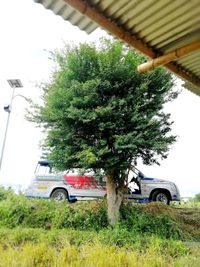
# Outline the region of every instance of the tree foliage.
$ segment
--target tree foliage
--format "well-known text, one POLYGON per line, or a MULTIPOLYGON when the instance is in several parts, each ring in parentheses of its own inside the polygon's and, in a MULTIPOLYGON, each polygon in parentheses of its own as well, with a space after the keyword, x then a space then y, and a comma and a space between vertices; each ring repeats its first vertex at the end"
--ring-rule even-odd
POLYGON ((59 65, 53 76, 52 81, 44 86, 44 106, 40 106, 33 115, 38 123, 44 123, 48 130, 45 144, 51 151, 50 156, 59 169, 64 169, 74 167, 113 169, 126 170, 132 162, 141 157, 145 164, 158 163, 158 156, 165 158, 171 144, 175 141, 175 137, 168 134, 171 129, 170 115, 163 112, 163 105, 178 96, 172 89, 172 80, 170 74, 160 67, 150 73, 138 74, 135 67, 144 59, 133 51, 129 51, 118 42, 105 42, 100 51, 91 45, 83 44, 78 47, 68 49, 56 53, 56 60, 59 65))

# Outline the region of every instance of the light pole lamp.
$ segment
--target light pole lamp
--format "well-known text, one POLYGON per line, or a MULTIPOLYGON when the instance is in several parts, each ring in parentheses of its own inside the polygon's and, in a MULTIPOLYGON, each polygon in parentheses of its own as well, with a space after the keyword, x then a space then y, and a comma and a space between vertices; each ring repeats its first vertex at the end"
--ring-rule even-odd
POLYGON ((23 86, 20 80, 18 79, 10 79, 8 80, 7 80, 11 88, 22 88, 23 86))
POLYGON ((22 88, 23 86, 20 80, 18 79, 9 79, 11 80, 7 80, 11 88, 13 88, 12 93, 11 100, 9 105, 4 107, 4 109, 8 114, 7 119, 5 132, 4 136, 3 143, 1 151, 0 164, 0 171, 1 169, 2 163, 4 152, 6 140, 8 128, 10 117, 11 112, 12 108, 12 103, 13 99, 15 96, 14 97, 15 88, 22 88))

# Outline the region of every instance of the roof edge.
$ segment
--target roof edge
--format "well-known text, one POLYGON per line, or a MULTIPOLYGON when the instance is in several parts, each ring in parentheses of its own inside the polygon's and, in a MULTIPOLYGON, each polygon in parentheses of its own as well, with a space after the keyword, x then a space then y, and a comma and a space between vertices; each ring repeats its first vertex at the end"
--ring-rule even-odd
MULTIPOLYGON (((152 59, 156 57, 158 53, 156 53, 153 49, 149 47, 144 43, 143 42, 127 32, 121 27, 120 27, 112 21, 111 21, 107 18, 101 13, 98 12, 95 8, 90 6, 86 1, 82 0, 64 0, 64 2, 80 12, 81 13, 87 16, 98 24, 103 28, 110 32, 120 39, 128 44, 147 56, 152 59)), ((200 88, 200 79, 199 79, 186 71, 188 70, 184 70, 177 65, 172 63, 169 63, 164 66, 167 68, 185 80, 186 80, 195 85, 195 86, 200 88)))

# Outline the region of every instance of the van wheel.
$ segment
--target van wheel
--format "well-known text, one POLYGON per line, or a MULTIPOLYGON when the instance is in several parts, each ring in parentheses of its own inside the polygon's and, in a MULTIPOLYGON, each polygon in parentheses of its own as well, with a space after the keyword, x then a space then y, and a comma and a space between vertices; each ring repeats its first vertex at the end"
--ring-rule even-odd
POLYGON ((57 189, 51 194, 51 198, 59 202, 62 202, 68 199, 68 195, 66 191, 63 189, 57 189))
POLYGON ((155 191, 152 195, 152 201, 156 201, 161 202, 168 205, 170 204, 170 198, 168 193, 160 191, 155 191))

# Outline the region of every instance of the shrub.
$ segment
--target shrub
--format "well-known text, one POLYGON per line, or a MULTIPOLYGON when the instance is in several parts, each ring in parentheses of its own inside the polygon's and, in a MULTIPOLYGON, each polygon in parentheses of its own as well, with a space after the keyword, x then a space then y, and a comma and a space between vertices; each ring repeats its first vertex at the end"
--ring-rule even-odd
POLYGON ((2 186, 0 186, 0 201, 4 200, 14 195, 14 193, 12 189, 10 188, 6 189, 2 186))
POLYGON ((98 230, 104 227, 108 227, 106 208, 105 204, 101 202, 94 202, 96 201, 92 202, 84 203, 87 205, 83 205, 83 203, 76 203, 75 206, 65 204, 61 206, 59 202, 55 211, 54 216, 52 222, 52 227, 56 229, 66 228, 83 229, 91 229, 98 230))
POLYGON ((150 209, 145 208, 148 206, 134 205, 132 205, 129 203, 122 205, 121 212, 121 225, 122 225, 126 228, 131 229, 137 233, 144 233, 155 234, 161 237, 168 238, 173 238, 175 239, 184 238, 184 234, 175 220, 174 220, 167 214, 160 213, 156 214, 152 211, 151 206, 153 205, 154 210, 156 209, 160 209, 159 207, 161 204, 165 212, 168 207, 163 204, 157 203, 148 204, 150 207, 150 209), (152 212, 148 212, 149 209, 152 212))
POLYGON ((199 193, 197 194, 196 194, 194 199, 196 203, 197 202, 200 202, 200 193, 199 193))
MULTIPOLYGON (((87 201, 71 204, 67 202, 59 203, 49 199, 28 199, 21 195, 12 194, 0 202, 0 227, 14 228, 19 226, 29 228, 58 229, 63 229, 70 228, 78 230, 92 230, 99 231, 108 228, 106 205, 104 201, 87 201)), ((146 205, 133 204, 129 202, 121 206, 121 210, 120 227, 117 231, 121 231, 121 235, 126 234, 126 229, 134 235, 143 234, 156 235, 165 238, 184 239, 186 236, 186 228, 183 233, 182 227, 184 228, 174 215, 172 209, 163 204, 153 203, 146 205)))
POLYGON ((66 202, 62 203, 58 203, 54 201, 50 200, 40 199, 28 199, 21 195, 13 195, 6 199, 5 199, 0 202, 0 227, 4 226, 10 228, 16 227, 21 225, 25 227, 41 228, 48 229, 54 228, 55 229, 69 228, 80 229, 93 229, 97 230, 107 226, 106 206, 101 202, 92 202, 84 203, 70 204, 66 202))

